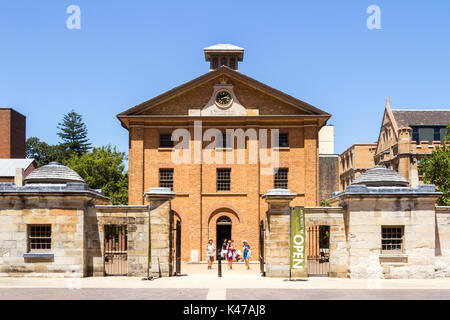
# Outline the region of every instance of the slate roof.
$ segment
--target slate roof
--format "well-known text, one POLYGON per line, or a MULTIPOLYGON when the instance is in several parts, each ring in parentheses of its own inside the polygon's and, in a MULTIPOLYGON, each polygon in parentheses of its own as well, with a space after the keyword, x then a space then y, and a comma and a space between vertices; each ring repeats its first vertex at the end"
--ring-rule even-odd
POLYGON ((353 181, 351 185, 381 186, 408 186, 408 181, 404 177, 394 170, 388 169, 382 166, 375 166, 375 167, 366 171, 360 175, 353 181))
POLYGON ((76 182, 80 182, 84 183, 84 180, 73 170, 56 162, 52 162, 47 165, 45 165, 32 171, 24 180, 25 183, 57 183, 76 182))
POLYGON ((0 159, 0 177, 14 177, 15 175, 15 170, 16 168, 20 168, 24 169, 24 172, 34 161, 34 159, 0 159))
POLYGON ((392 112, 395 119, 399 128, 404 126, 425 125, 442 125, 446 126, 450 121, 450 109, 434 110, 407 110, 393 109, 392 112))

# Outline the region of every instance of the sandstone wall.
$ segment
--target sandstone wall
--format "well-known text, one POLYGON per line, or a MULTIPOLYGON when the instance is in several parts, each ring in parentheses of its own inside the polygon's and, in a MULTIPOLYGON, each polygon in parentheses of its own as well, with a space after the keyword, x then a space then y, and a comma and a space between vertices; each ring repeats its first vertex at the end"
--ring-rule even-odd
POLYGON ((435 221, 434 200, 429 198, 410 198, 404 197, 395 199, 378 197, 379 198, 354 198, 347 201, 347 210, 346 223, 349 258, 348 266, 351 278, 434 278, 435 238, 435 221), (381 253, 381 226, 404 226, 404 252, 381 253))
POLYGON ((87 261, 87 276, 105 276, 104 261, 104 226, 113 224, 118 225, 127 225, 127 271, 129 276, 147 276, 148 252, 148 206, 118 206, 102 205, 100 206, 90 207, 87 213, 85 222, 86 224, 86 242, 85 242, 87 261))
POLYGON ((86 273, 86 267, 84 249, 84 227, 85 201, 74 196, 70 199, 65 199, 61 197, 41 196, 30 196, 28 197, 10 197, 0 199, 0 276, 58 277, 83 277, 86 273), (46 251, 51 257, 28 258, 23 255, 29 253, 27 237, 28 233, 27 229, 29 224, 51 224, 51 250, 46 251))
POLYGON ((435 265, 436 277, 450 277, 450 207, 436 207, 436 232, 435 265))

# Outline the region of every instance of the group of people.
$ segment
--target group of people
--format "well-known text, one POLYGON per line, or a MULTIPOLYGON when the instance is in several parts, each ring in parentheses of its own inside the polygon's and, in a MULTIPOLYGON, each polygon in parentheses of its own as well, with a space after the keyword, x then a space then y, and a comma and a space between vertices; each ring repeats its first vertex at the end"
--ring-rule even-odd
MULTIPOLYGON (((242 251, 236 249, 234 245, 234 241, 225 239, 221 247, 220 255, 223 260, 227 260, 228 264, 228 269, 231 270, 234 259, 237 262, 244 260, 247 269, 250 269, 249 262, 251 258, 251 253, 250 246, 247 240, 243 240, 242 251)), ((206 246, 206 256, 208 263, 208 269, 212 269, 212 264, 216 255, 216 247, 212 239, 209 239, 208 243, 206 246)))

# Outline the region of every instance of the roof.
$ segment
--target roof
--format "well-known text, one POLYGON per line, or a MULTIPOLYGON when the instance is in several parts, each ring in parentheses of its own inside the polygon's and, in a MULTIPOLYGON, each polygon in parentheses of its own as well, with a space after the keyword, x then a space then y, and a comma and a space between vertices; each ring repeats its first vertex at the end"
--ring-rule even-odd
POLYGON ((238 60, 239 61, 243 61, 244 53, 244 48, 240 47, 230 44, 218 44, 204 48, 205 59, 206 61, 210 61, 211 55, 211 53, 215 54, 216 53, 220 54, 227 53, 232 53, 237 54, 238 60))
POLYGON ((392 109, 392 112, 395 119, 399 128, 409 126, 434 125, 439 125, 446 126, 450 121, 450 109, 434 110, 415 110, 407 109, 403 110, 397 109, 392 109))
POLYGON ((329 114, 307 103, 293 97, 283 92, 273 88, 245 75, 228 67, 223 65, 223 66, 202 75, 194 79, 153 98, 127 110, 116 116, 120 119, 129 116, 135 116, 140 114, 147 109, 169 100, 182 92, 190 90, 222 74, 240 81, 254 88, 272 96, 298 108, 311 115, 317 115, 330 116, 329 114))
POLYGON ((36 169, 29 174, 24 180, 25 183, 59 183, 76 182, 80 182, 84 183, 84 180, 73 170, 56 162, 51 162, 48 164, 43 166, 36 169))
POLYGON ((231 44, 217 44, 215 45, 214 45, 204 48, 205 51, 214 51, 218 50, 225 51, 242 51, 245 49, 231 44))
POLYGON ((24 172, 34 161, 34 159, 0 159, 0 177, 14 177, 15 175, 15 170, 16 168, 20 168, 24 169, 24 172))
POLYGON ((394 170, 388 169, 382 166, 375 166, 375 167, 366 171, 360 175, 353 181, 351 185, 381 186, 408 186, 408 181, 404 177, 394 170))

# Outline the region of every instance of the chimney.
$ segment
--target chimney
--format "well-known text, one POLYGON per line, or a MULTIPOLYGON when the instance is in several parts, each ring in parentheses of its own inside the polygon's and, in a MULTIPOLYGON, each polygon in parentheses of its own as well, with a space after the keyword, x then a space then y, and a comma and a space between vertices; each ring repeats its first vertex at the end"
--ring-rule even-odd
POLYGON ((14 183, 17 185, 15 186, 20 186, 20 187, 24 185, 24 172, 23 168, 16 168, 15 170, 15 174, 14 183))

